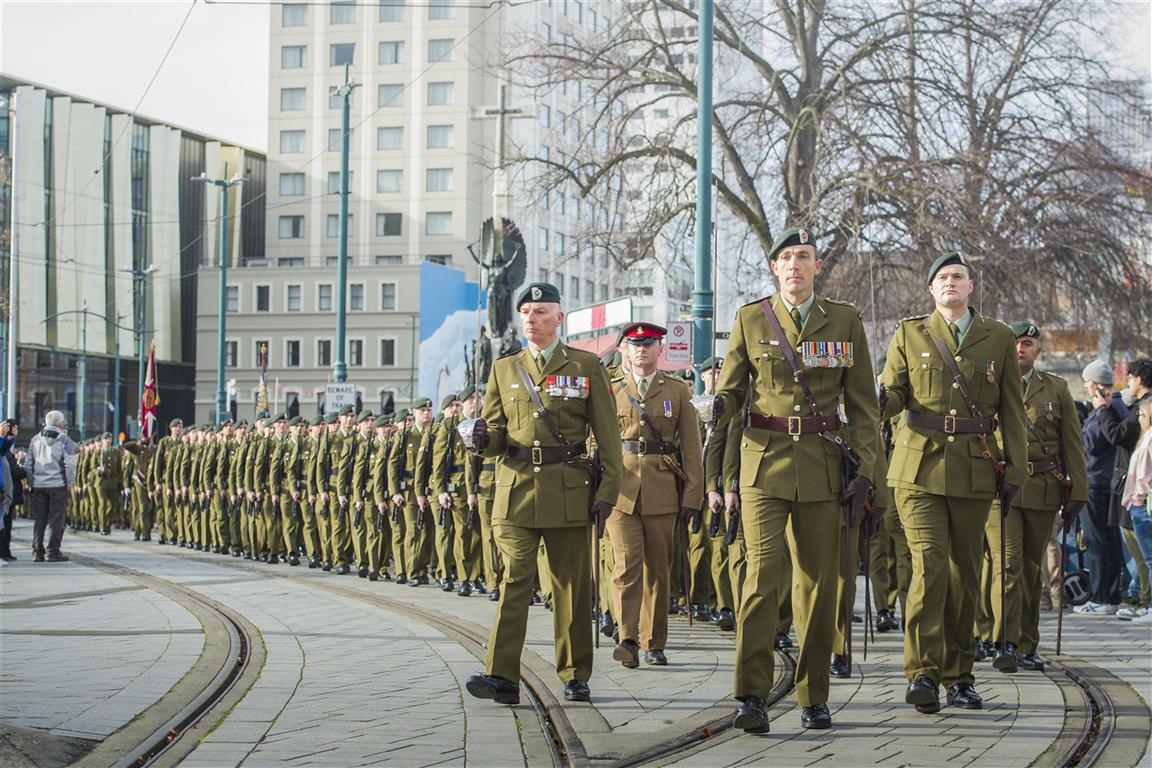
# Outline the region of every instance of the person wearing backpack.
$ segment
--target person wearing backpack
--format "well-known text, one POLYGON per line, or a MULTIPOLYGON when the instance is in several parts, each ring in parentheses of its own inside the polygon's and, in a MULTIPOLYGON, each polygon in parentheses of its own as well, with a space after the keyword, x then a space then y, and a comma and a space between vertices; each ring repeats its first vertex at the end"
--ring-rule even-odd
POLYGON ((32 502, 34 562, 64 562, 70 559, 60 551, 69 499, 69 489, 76 479, 77 446, 67 433, 64 414, 57 410, 52 410, 45 415, 44 428, 31 440, 24 464, 32 490, 32 502), (46 549, 44 539, 46 528, 50 534, 46 549))

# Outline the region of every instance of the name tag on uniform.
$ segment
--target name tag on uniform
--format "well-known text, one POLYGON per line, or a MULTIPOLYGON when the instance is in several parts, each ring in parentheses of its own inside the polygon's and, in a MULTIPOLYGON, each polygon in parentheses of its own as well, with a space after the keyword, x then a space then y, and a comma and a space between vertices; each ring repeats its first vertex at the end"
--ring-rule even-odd
POLYGON ((548 375, 545 380, 544 390, 550 397, 561 397, 565 399, 587 399, 589 392, 589 377, 566 376, 560 375, 548 375))
POLYGON ((828 368, 851 367, 853 363, 853 342, 815 341, 802 342, 799 349, 804 365, 811 368, 828 368))

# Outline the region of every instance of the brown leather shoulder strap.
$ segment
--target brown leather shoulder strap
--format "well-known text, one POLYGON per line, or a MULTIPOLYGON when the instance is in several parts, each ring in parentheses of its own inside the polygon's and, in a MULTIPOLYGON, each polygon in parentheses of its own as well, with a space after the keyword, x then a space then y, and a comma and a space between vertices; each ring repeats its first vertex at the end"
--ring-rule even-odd
POLYGON ((767 298, 758 302, 780 345, 786 360, 792 369, 794 379, 804 392, 807 401, 814 415, 821 416, 821 411, 809 386, 805 374, 798 364, 795 353, 787 339, 786 335, 767 298))
POLYGON ((561 431, 552 416, 544 406, 531 376, 521 364, 517 363, 523 382, 531 399, 537 410, 538 417, 543 421, 546 427, 555 440, 562 446, 567 448, 570 444, 561 431))
POLYGON ((945 365, 951 373, 973 417, 982 418, 982 415, 970 392, 967 382, 957 365, 955 360, 943 340, 934 335, 928 330, 926 325, 921 325, 923 329, 935 346, 945 365))

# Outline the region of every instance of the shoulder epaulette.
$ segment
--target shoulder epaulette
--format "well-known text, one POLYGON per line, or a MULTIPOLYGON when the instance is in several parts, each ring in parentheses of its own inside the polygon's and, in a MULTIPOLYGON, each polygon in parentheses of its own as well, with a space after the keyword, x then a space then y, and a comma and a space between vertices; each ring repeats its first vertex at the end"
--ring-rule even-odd
POLYGON ((758 304, 763 301, 772 297, 770 296, 764 296, 747 303, 741 306, 741 308, 745 307, 749 307, 758 304))
POLYGON ((924 314, 918 315, 908 316, 903 318, 898 322, 915 321, 923 320, 929 317, 929 314, 924 314))
POLYGON ((824 302, 836 305, 850 307, 854 309, 857 308, 855 304, 849 301, 832 299, 830 298, 824 298, 824 302))
POLYGON ((497 357, 498 360, 517 355, 521 352, 523 348, 520 348, 515 350, 507 352, 497 357))

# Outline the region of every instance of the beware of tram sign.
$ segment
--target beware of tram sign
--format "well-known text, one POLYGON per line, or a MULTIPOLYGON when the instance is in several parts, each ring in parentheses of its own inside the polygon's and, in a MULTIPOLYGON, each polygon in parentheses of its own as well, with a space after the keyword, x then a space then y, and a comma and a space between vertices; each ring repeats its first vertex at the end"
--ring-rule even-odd
POLYGON ((667 363, 674 365, 692 366, 692 353, 693 323, 689 321, 674 321, 667 323, 667 335, 665 341, 665 359, 667 363))
POLYGON ((346 383, 329 383, 325 384, 324 407, 326 413, 336 412, 347 406, 356 406, 356 389, 354 384, 345 382, 346 383))

